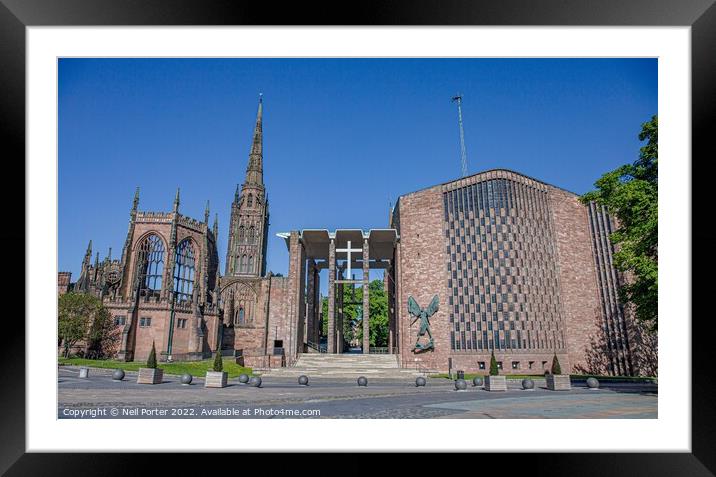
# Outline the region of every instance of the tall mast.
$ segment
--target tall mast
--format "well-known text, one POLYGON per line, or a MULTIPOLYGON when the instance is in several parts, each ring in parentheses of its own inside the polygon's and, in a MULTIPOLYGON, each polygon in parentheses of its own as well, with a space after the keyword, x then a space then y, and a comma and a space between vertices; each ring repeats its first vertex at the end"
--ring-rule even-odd
POLYGON ((467 166, 467 157, 465 144, 464 137, 464 132, 462 114, 461 106, 462 102, 462 96, 459 92, 457 95, 452 98, 452 101, 457 103, 458 115, 458 120, 460 139, 461 161, 461 165, 462 177, 466 177, 468 175, 467 166))

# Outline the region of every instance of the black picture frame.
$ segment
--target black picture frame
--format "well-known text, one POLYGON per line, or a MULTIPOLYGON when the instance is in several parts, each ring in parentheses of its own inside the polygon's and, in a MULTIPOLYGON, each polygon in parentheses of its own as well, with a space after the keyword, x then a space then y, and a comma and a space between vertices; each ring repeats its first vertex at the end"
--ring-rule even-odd
MULTIPOLYGON (((476 0, 435 0, 363 1, 339 6, 341 2, 320 0, 312 2, 263 2, 207 0, 0 0, 0 135, 5 163, 23 164, 25 155, 25 28, 29 26, 190 25, 458 25, 691 26, 692 106, 692 155, 704 162, 715 157, 712 137, 716 137, 716 7, 713 0, 521 0, 486 1, 476 0)), ((509 457, 509 468, 526 468, 531 475, 605 476, 713 475, 716 470, 716 408, 713 403, 714 381, 710 375, 713 359, 710 353, 709 314, 692 321, 692 453, 597 454, 584 453, 552 454, 540 462, 537 456, 524 454, 509 457)), ((138 456, 125 454, 25 454, 25 333, 4 329, 1 350, 3 361, 2 407, 0 413, 0 470, 8 475, 127 475, 137 462, 138 456)), ((196 466, 204 471, 214 472, 203 458, 189 459, 162 459, 165 474, 179 469, 183 475, 196 466)), ((692 173, 694 218, 708 188, 708 174, 692 173)), ((17 225, 10 231, 4 230, 0 238, 7 249, 25 249, 23 228, 17 225)), ((692 251, 710 249, 716 241, 716 235, 704 229, 698 232, 692 229, 692 251)), ((693 297, 707 296, 708 281, 699 281, 693 276, 693 297)), ((699 260, 699 268, 713 269, 713 256, 711 252, 699 260)), ((685 305, 684 316, 667 318, 688 321, 690 312, 685 305)), ((20 284, 18 272, 8 278, 20 284)), ((472 467, 468 460, 464 462, 466 471, 472 467)), ((690 359, 687 354, 673 359, 690 359)), ((227 472, 237 467, 223 467, 227 472)))

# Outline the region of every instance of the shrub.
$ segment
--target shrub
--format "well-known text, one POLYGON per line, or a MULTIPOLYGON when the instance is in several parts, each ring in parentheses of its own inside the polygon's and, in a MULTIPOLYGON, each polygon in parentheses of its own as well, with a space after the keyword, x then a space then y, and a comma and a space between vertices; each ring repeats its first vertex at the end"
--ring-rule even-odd
POLYGON ((215 357, 213 364, 213 371, 218 372, 224 371, 223 370, 223 362, 221 353, 220 349, 217 349, 215 357))
POLYGON ((499 371, 498 367, 497 362, 494 355, 494 349, 491 354, 490 363, 490 368, 489 375, 491 376, 495 376, 499 375, 499 371))
POLYGON ((562 374, 561 367, 557 357, 556 353, 555 353, 552 364, 551 373, 554 375, 558 375, 562 374))
POLYGON ((151 368, 153 369, 157 368, 156 350, 154 341, 153 340, 152 348, 149 355, 146 365, 147 368, 151 368))

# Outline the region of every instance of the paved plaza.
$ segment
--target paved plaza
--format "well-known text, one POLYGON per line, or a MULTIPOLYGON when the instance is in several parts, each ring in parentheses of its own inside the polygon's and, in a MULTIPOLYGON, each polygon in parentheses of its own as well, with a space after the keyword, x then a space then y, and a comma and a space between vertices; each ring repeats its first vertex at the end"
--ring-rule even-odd
POLYGON ((417 388, 411 379, 372 379, 367 387, 358 387, 353 379, 312 379, 308 386, 299 386, 295 379, 287 377, 265 377, 261 389, 240 384, 232 378, 226 388, 205 388, 203 378, 195 378, 191 385, 181 385, 178 376, 165 375, 163 383, 158 385, 136 385, 136 373, 128 372, 123 381, 112 381, 111 370, 91 369, 88 379, 79 378, 79 368, 62 366, 58 372, 58 418, 343 418, 468 418, 472 419, 579 418, 605 419, 614 418, 657 419, 657 386, 653 384, 603 384, 600 390, 590 390, 577 382, 571 391, 554 392, 546 389, 544 380, 537 380, 533 391, 523 391, 518 381, 509 381, 507 392, 489 392, 469 384, 467 391, 455 391, 451 381, 437 378, 429 379, 426 387, 417 388))

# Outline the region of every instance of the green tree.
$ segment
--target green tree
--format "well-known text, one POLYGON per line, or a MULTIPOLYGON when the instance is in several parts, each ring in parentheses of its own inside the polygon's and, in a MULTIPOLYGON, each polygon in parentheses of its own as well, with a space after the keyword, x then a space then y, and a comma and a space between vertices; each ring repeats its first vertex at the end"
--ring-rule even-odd
POLYGON ((221 353, 222 352, 218 349, 217 349, 214 360, 213 365, 213 371, 218 372, 224 371, 223 370, 223 361, 221 353))
POLYGON ((100 299, 90 294, 70 292, 59 297, 58 304, 58 337, 64 345, 64 356, 68 357, 71 348, 79 342, 84 341, 87 348, 99 351, 106 349, 116 334, 113 329, 110 314, 104 307, 100 299))
MULTIPOLYGON (((389 330, 387 295, 384 290, 382 280, 377 279, 369 282, 369 312, 370 346, 387 346, 389 330)), ((346 304, 352 301, 362 303, 363 293, 362 288, 355 288, 355 298, 349 286, 344 286, 344 336, 347 341, 351 341, 355 337, 361 343, 363 335, 361 317, 361 304, 346 304)), ((321 325, 322 336, 328 336, 328 297, 323 297, 321 305, 323 319, 321 325)))
POLYGON ((621 300, 633 306, 636 318, 647 324, 650 330, 656 331, 658 324, 658 119, 656 115, 643 125, 638 139, 647 143, 640 148, 639 158, 633 163, 625 165, 605 174, 595 182, 596 190, 589 192, 581 197, 583 203, 594 202, 604 206, 616 220, 616 229, 609 237, 615 247, 614 264, 618 271, 626 273, 628 278, 619 290, 621 300))
POLYGON ((147 360, 146 367, 149 368, 153 369, 157 368, 156 350, 154 341, 153 341, 151 350, 149 356, 147 360))
POLYGON ((495 376, 499 375, 499 370, 497 362, 494 354, 494 350, 491 352, 489 376, 495 376))
POLYGON ((562 373, 561 367, 557 356, 555 352, 551 368, 551 373, 554 375, 561 375, 562 373))
POLYGON ((321 306, 322 307, 321 322, 321 336, 328 336, 328 297, 323 296, 321 306))
MULTIPOLYGON (((388 345, 389 326, 388 313, 388 298, 384 288, 383 280, 377 279, 369 282, 369 330, 370 336, 369 338, 370 346, 380 347, 384 347, 388 345)), ((359 322, 356 335, 360 342, 363 338, 363 332, 362 323, 359 322)), ((360 294, 362 300, 362 289, 360 294)))

